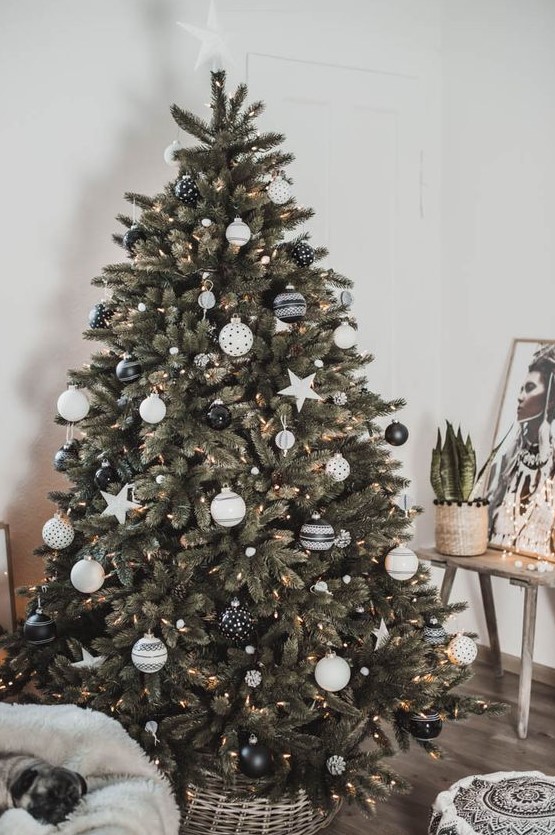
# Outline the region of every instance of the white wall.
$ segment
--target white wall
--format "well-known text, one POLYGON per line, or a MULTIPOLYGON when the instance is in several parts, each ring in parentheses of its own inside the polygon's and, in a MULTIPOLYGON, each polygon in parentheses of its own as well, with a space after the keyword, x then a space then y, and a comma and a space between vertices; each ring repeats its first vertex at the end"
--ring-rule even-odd
MULTIPOLYGON (((330 0, 219 0, 219 13, 237 59, 231 82, 245 77, 247 52, 357 69, 402 74, 419 80, 422 112, 423 185, 426 202, 425 271, 417 258, 412 296, 400 300, 395 323, 398 394, 408 396, 407 422, 412 430, 411 442, 401 452, 407 472, 416 480, 410 494, 430 508, 427 463, 436 425, 446 417, 463 421, 484 454, 489 444, 507 349, 513 335, 551 336, 555 171, 553 157, 555 73, 552 54, 555 7, 552 2, 491 0, 347 0, 339 6, 330 0), (443 176, 441 241, 438 206, 440 161, 443 176), (443 326, 429 327, 435 307, 443 312, 443 326)), ((39 565, 30 552, 40 541, 41 524, 52 513, 45 492, 66 482, 51 469, 51 458, 64 436, 52 422, 57 394, 65 387, 65 370, 87 359, 91 347, 79 338, 89 309, 99 296, 88 280, 122 253, 110 241, 116 212, 128 210, 121 196, 129 189, 153 193, 171 176, 160 153, 175 136, 168 108, 173 101, 201 111, 206 100, 206 73, 192 73, 198 45, 174 23, 184 19, 204 26, 206 0, 95 0, 95 4, 77 0, 4 0, 0 7, 0 70, 2 103, 0 167, 4 295, 0 321, 1 382, 4 395, 0 457, 0 517, 10 524, 16 559, 16 583, 38 578, 39 565)), ((501 584, 495 590, 501 610, 503 649, 518 654, 518 623, 513 616, 515 591, 501 584)), ((553 626, 553 599, 541 596, 537 659, 555 667, 555 651, 549 647, 553 626)), ((472 612, 460 621, 486 635, 472 584, 460 584, 455 594, 472 597, 472 612)), ((355 287, 359 311, 372 304, 372 276, 368 284, 355 287)), ((432 542, 432 513, 417 524, 417 542, 432 542)), ((353 181, 349 212, 364 212, 365 196, 353 181)))

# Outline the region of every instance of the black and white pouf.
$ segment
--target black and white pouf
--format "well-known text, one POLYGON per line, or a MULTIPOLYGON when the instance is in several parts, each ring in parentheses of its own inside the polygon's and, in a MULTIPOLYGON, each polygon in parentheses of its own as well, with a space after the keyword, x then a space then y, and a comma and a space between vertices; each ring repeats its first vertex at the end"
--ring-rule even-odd
POLYGON ((546 776, 540 772, 499 772, 485 775, 473 775, 457 782, 446 791, 440 793, 434 801, 428 835, 555 835, 555 777, 546 776))

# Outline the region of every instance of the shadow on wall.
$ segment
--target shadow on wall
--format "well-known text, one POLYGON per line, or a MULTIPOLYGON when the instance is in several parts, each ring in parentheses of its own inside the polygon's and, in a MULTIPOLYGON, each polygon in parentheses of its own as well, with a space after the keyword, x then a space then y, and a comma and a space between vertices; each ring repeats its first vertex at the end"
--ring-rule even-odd
MULTIPOLYGON (((35 355, 22 372, 17 392, 22 409, 34 414, 36 429, 28 444, 28 453, 20 468, 21 476, 13 488, 13 497, 5 513, 11 535, 15 586, 40 583, 43 578, 42 561, 32 553, 42 542, 41 531, 44 523, 57 509, 47 498, 48 491, 71 489, 68 480, 53 469, 53 456, 65 441, 65 428, 54 423, 57 397, 65 389, 67 369, 80 367, 102 344, 81 340, 81 335, 87 324, 89 310, 101 297, 102 289, 90 286, 90 281, 106 263, 122 261, 126 253, 110 241, 110 235, 122 229, 114 218, 119 211, 131 215, 132 207, 122 199, 125 190, 156 194, 178 171, 163 162, 163 151, 176 136, 175 126, 168 109, 173 101, 192 108, 192 83, 186 84, 185 67, 193 66, 195 45, 175 26, 185 13, 181 5, 141 3, 137 7, 150 42, 150 54, 143 59, 150 65, 152 82, 147 96, 141 97, 139 88, 122 89, 118 92, 125 101, 125 122, 111 142, 111 156, 101 173, 88 171, 88 179, 77 185, 72 227, 67 228, 64 241, 65 251, 59 252, 59 281, 56 292, 42 311, 43 333, 37 335, 35 355), (183 69, 178 80, 172 70, 173 66, 183 69), (168 55, 174 45, 177 57, 172 61, 168 55)), ((20 597, 17 602, 18 617, 24 617, 26 601, 20 597)))

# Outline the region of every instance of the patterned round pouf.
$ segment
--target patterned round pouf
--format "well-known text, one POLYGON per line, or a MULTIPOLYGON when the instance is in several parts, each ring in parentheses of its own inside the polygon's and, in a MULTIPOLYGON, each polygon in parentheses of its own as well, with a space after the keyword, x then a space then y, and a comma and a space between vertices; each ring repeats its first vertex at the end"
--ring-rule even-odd
POLYGON ((540 772, 499 772, 485 775, 474 775, 458 781, 446 791, 440 793, 433 804, 429 835, 555 835, 555 777, 546 776, 540 772))

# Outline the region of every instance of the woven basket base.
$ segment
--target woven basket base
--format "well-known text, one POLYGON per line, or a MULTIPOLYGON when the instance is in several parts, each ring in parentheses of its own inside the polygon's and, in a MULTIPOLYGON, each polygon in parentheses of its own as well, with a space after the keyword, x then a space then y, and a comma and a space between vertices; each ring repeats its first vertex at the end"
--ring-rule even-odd
POLYGON ((488 543, 488 509, 486 505, 463 504, 459 505, 455 504, 450 505, 437 503, 436 508, 435 533, 436 548, 441 554, 457 556, 476 556, 482 554, 486 551, 488 543))
POLYGON ((200 787, 190 786, 187 792, 189 801, 182 818, 180 835, 311 835, 327 827, 333 820, 339 809, 340 803, 331 811, 316 810, 303 792, 275 801, 260 797, 237 797, 226 792, 221 782, 215 778, 209 778, 206 786, 200 787))

